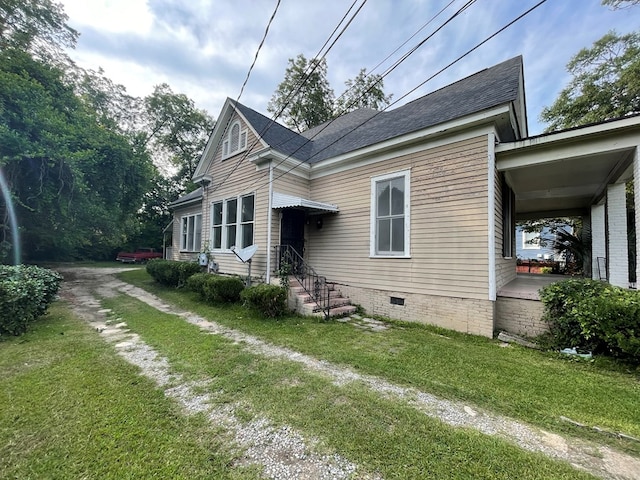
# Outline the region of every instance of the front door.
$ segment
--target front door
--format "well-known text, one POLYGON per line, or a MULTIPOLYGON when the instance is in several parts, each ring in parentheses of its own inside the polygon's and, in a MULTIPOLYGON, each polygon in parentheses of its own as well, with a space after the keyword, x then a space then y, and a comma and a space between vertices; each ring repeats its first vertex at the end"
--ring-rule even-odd
MULTIPOLYGON (((304 239, 305 217, 305 212, 301 210, 289 209, 284 209, 281 222, 281 259, 288 247, 292 247, 301 258, 304 254, 304 239)), ((292 273, 296 273, 301 267, 301 263, 297 256, 293 255, 294 258, 288 259, 291 263, 292 273)))
POLYGON ((305 212, 301 210, 291 209, 284 209, 281 224, 281 245, 289 245, 302 257, 304 253, 304 240, 305 218, 305 212))

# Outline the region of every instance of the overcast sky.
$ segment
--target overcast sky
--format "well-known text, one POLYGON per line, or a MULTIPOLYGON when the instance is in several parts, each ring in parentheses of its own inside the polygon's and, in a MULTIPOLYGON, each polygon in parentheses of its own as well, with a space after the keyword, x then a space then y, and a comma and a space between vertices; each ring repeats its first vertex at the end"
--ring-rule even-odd
MULTIPOLYGON (((110 79, 125 86, 131 95, 144 96, 152 92, 154 85, 167 82, 176 93, 185 93, 216 119, 226 97, 236 99, 277 0, 61 0, 72 26, 81 33, 77 48, 70 54, 82 67, 96 69, 101 66, 110 79)), ((600 5, 600 0, 549 0, 533 12, 401 101, 398 106, 475 72, 517 55, 524 56, 525 85, 530 135, 540 134, 544 127, 538 120, 542 108, 551 104, 569 79, 565 66, 568 60, 583 47, 587 47, 610 30, 627 33, 639 28, 640 7, 614 11, 600 5)), ((327 56, 329 81, 337 96, 343 91, 345 81, 356 76, 361 68, 371 71, 452 0, 369 0, 327 56)), ((308 58, 314 57, 351 5, 353 0, 282 0, 246 89, 239 101, 265 115, 268 101, 283 78, 288 59, 302 53, 308 58)), ((536 4, 540 0, 477 0, 470 8, 435 35, 385 79, 385 91, 397 100, 462 54, 536 4)), ((404 53, 437 28, 467 1, 456 0, 445 11, 374 72, 381 73, 404 53)))

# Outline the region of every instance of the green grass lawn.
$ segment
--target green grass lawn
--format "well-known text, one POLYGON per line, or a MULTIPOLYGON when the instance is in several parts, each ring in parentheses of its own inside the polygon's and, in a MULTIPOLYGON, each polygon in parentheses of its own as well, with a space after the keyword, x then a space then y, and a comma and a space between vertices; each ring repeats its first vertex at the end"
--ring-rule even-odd
POLYGON ((503 348, 498 341, 415 324, 393 322, 393 328, 383 332, 365 333, 348 324, 292 316, 276 321, 263 319, 239 306, 218 308, 200 303, 196 296, 181 290, 166 289, 154 283, 144 270, 121 273, 121 278, 138 285, 177 305, 228 326, 260 337, 268 341, 369 374, 376 375, 398 384, 412 387, 450 399, 461 400, 547 429, 595 439, 640 454, 640 444, 631 441, 614 439, 608 435, 577 428, 559 419, 564 416, 585 425, 594 426, 640 438, 640 390, 639 371, 625 372, 623 368, 612 370, 609 363, 577 361, 554 353, 537 351, 515 346, 503 348))
POLYGON ((116 355, 115 351, 82 321, 74 317, 64 305, 59 303, 25 335, 0 342, 0 478, 7 479, 129 479, 152 478, 210 479, 257 478, 257 471, 231 467, 235 454, 227 447, 229 441, 225 434, 212 428, 202 416, 187 417, 148 380, 140 376, 135 368, 116 355))
POLYGON ((113 310, 113 315, 126 321, 128 327, 167 358, 175 370, 191 380, 211 380, 206 388, 219 405, 236 404, 244 421, 265 416, 278 425, 289 425, 309 436, 321 439, 323 450, 336 451, 369 472, 378 472, 385 478, 415 479, 420 478, 500 479, 591 478, 567 465, 551 460, 540 454, 529 453, 501 439, 484 435, 474 430, 451 427, 421 413, 401 400, 384 398, 362 385, 352 384, 339 387, 322 375, 307 371, 298 363, 286 360, 277 360, 252 353, 242 345, 217 335, 209 335, 174 315, 164 314, 131 297, 121 295, 104 301, 103 305, 113 310))

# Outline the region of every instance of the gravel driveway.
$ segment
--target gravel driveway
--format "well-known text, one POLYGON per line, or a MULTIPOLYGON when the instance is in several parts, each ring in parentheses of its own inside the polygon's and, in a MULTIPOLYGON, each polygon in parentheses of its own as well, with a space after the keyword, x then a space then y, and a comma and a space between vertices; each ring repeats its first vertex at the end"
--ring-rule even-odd
POLYGON ((253 353, 272 358, 284 359, 302 364, 309 370, 322 373, 339 386, 359 380, 384 397, 402 399, 424 414, 436 418, 451 426, 473 428, 489 435, 498 435, 529 451, 538 452, 569 463, 603 478, 618 479, 640 479, 640 460, 607 447, 564 437, 467 405, 438 398, 428 393, 396 385, 377 377, 360 374, 344 367, 334 365, 291 350, 270 344, 260 339, 226 327, 166 303, 150 293, 116 279, 113 274, 126 269, 60 268, 65 278, 60 295, 71 304, 78 315, 92 325, 108 341, 112 342, 120 355, 140 368, 142 374, 154 380, 167 396, 179 401, 186 413, 205 412, 214 424, 224 426, 244 452, 244 463, 262 465, 266 479, 312 479, 381 478, 360 468, 337 454, 318 453, 316 439, 306 438, 289 426, 274 427, 265 417, 246 424, 238 421, 231 405, 221 408, 212 407, 214 397, 195 393, 201 385, 190 384, 171 372, 168 362, 127 328, 125 322, 107 323, 109 311, 101 308, 100 299, 123 293, 129 295, 163 312, 177 315, 211 334, 220 335, 243 345, 253 353))

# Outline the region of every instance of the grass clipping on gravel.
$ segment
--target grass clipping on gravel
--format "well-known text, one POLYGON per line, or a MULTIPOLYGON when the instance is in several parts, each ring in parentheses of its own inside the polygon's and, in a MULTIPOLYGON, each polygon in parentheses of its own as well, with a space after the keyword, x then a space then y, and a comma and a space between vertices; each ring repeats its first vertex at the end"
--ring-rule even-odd
POLYGON ((140 376, 136 368, 127 363, 87 325, 73 316, 63 303, 52 305, 49 314, 36 324, 25 336, 0 342, 0 478, 38 478, 59 479, 82 478, 118 479, 135 478, 209 479, 258 478, 257 470, 234 467, 235 455, 225 446, 229 441, 222 431, 212 428, 202 416, 185 416, 148 380, 140 376))
POLYGON ((108 307, 148 344, 168 360, 176 372, 191 380, 203 382, 214 401, 222 405, 235 405, 238 409, 238 417, 247 420, 265 416, 277 425, 289 425, 311 438, 319 439, 324 449, 337 452, 367 471, 380 473, 384 478, 517 478, 521 479, 562 478, 592 478, 565 464, 553 461, 540 454, 529 453, 505 441, 470 430, 450 427, 419 412, 402 401, 386 399, 359 384, 350 384, 339 387, 320 374, 309 372, 296 362, 263 357, 223 337, 206 333, 176 316, 162 313, 130 297, 121 296, 103 301, 108 307))

